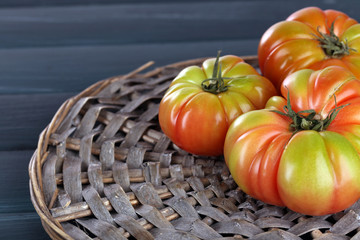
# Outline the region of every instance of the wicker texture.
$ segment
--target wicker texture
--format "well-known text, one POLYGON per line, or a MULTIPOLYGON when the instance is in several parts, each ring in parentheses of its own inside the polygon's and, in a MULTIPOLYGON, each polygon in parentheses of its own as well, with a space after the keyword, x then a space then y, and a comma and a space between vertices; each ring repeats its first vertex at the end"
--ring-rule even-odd
MULTIPOLYGON (((141 68, 125 76, 115 77, 98 82, 81 93, 65 102, 58 111, 51 122, 40 136, 38 147, 29 164, 31 200, 42 221, 44 228, 52 239, 227 239, 354 239, 360 239, 360 210, 359 203, 344 211, 336 214, 318 217, 305 216, 291 211, 286 208, 268 205, 251 198, 237 188, 222 158, 209 158, 190 155, 179 149, 162 133, 157 120, 159 102, 170 83, 180 70, 189 65, 200 65, 204 59, 196 59, 159 68, 145 74, 139 74, 141 68)), ((255 57, 243 57, 246 61, 256 67, 257 61, 255 57)))

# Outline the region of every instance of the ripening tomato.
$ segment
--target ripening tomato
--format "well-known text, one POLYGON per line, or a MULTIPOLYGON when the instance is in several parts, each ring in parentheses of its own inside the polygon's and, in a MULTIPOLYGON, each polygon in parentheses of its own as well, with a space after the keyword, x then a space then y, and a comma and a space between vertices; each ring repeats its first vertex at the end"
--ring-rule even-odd
POLYGON ((202 67, 192 66, 183 69, 173 81, 161 101, 159 109, 159 122, 162 130, 177 146, 188 152, 199 155, 215 156, 223 154, 223 146, 226 133, 229 126, 234 119, 243 113, 256 109, 263 108, 270 97, 276 95, 276 90, 270 81, 263 77, 250 65, 246 63, 239 57, 231 55, 220 57, 209 59, 203 62, 202 67))
POLYGON ((340 11, 330 10, 323 11, 316 7, 308 7, 293 13, 284 21, 279 22, 270 27, 263 35, 260 41, 258 49, 259 66, 264 76, 274 83, 275 87, 279 88, 282 82, 286 76, 298 70, 307 68, 308 69, 319 70, 331 65, 341 66, 350 70, 356 77, 360 79, 360 24, 355 20, 340 11))
POLYGON ((224 147, 224 154, 225 160, 235 181, 242 190, 255 198, 274 205, 285 206, 297 212, 313 215, 322 215, 338 212, 352 205, 360 196, 360 81, 355 78, 349 70, 336 66, 331 66, 322 70, 316 71, 308 69, 298 71, 288 76, 284 81, 281 87, 283 97, 277 96, 270 98, 265 109, 245 113, 236 119, 229 128, 224 147))

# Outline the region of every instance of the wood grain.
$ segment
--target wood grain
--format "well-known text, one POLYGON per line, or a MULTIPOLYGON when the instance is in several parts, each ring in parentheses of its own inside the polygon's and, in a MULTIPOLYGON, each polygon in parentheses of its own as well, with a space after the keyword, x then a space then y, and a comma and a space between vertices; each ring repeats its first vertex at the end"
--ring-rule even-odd
MULTIPOLYGON (((121 74, 126 74, 144 63, 152 60, 156 62, 149 70, 171 63, 194 58, 214 56, 218 49, 223 49, 223 54, 256 55, 258 41, 263 31, 272 24, 286 18, 291 12, 306 6, 314 5, 324 8, 334 8, 345 12, 356 19, 360 20, 360 4, 349 1, 328 0, 324 1, 312 1, 278 0, 274 1, 244 0, 223 1, 213 0, 177 0, 173 1, 157 0, 148 1, 142 0, 54 0, 50 1, 38 0, 1 0, 0 5, 0 134, 0 239, 40 239, 49 240, 48 236, 41 225, 40 219, 30 201, 29 190, 28 163, 36 147, 39 135, 51 120, 56 111, 63 102, 99 80, 121 74)), ((253 215, 256 205, 247 199, 239 206, 245 210, 241 216, 233 213, 232 217, 246 219, 249 223, 259 219, 255 224, 263 226, 267 224, 267 219, 279 214, 278 209, 266 209, 258 216, 253 215)), ((349 213, 334 229, 335 232, 350 231, 358 226, 353 213, 349 213)), ((212 218, 223 219, 225 210, 232 211, 232 203, 216 203, 219 207, 206 212, 212 218)), ((176 230, 165 229, 161 232, 151 232, 156 236, 164 239, 182 237, 183 233, 176 230)), ((264 233, 263 237, 285 237, 296 239, 294 235, 281 230, 264 233)), ((186 195, 184 190, 168 181, 167 185, 173 194, 180 197, 186 195)), ((119 165, 114 171, 116 181, 128 191, 131 183, 117 177, 116 172, 124 169, 119 165)), ((182 168, 173 165, 169 173, 173 178, 183 179, 182 168)), ((169 144, 167 139, 163 138, 158 147, 158 152, 162 152, 169 144)), ((287 214, 287 220, 291 221, 300 217, 295 213, 287 214)), ((172 156, 164 158, 161 167, 167 167, 172 156)), ((200 187, 192 196, 200 200, 202 191, 200 187)), ((322 239, 339 236, 327 233, 321 235, 322 239)), ((201 215, 207 203, 203 202, 204 206, 195 210, 201 215)), ((225 226, 218 226, 223 232, 227 231, 225 226)), ((295 234, 304 229, 293 228, 295 234)), ((234 195, 233 199, 240 199, 244 196, 234 195)), ((60 192, 65 204, 67 197, 60 192)), ((216 194, 225 194, 213 189, 216 194)), ((282 221, 278 221, 279 226, 284 226, 282 221)), ((83 222, 84 226, 94 224, 83 222)), ((94 178, 96 183, 97 176, 95 171, 94 178)), ((143 213, 145 218, 152 219, 143 213)))

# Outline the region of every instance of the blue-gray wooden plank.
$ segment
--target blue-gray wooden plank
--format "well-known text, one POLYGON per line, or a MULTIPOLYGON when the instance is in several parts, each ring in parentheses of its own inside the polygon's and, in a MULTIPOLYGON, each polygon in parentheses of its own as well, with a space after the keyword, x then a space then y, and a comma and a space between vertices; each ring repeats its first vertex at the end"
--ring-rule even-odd
POLYGON ((32 212, 28 213, 20 213, 4 214, 0 214, 0 239, 7 240, 18 240, 22 239, 31 240, 49 240, 50 238, 42 227, 40 219, 36 212, 32 212))
MULTIPOLYGON (((0 107, 0 151, 4 151, 9 150, 13 151, 20 150, 34 150, 37 146, 38 137, 41 132, 50 122, 57 110, 65 100, 73 96, 75 94, 67 93, 63 93, 59 94, 55 94, 9 95, 0 95, 0 107)), ((6 163, 13 166, 17 163, 11 161, 6 163)), ((2 162, 7 160, 0 158, 0 166, 3 165, 2 162)), ((7 182, 0 182, 0 185, 7 182)), ((0 203, 4 199, 0 198, 0 203)), ((0 178, 3 177, 0 173, 0 178)), ((7 185, 3 185, 5 188, 7 185)))
POLYGON ((27 166, 34 151, 0 151, 0 239, 8 240, 15 239, 27 239, 32 240, 49 239, 49 238, 42 227, 40 219, 32 205, 29 190, 29 177, 27 166))
MULTIPOLYGON (((170 2, 165 0, 150 0, 152 1, 144 0, 54 0, 50 1, 46 0, 15 0, 17 1, 11 0, 2 0, 0 3, 0 7, 27 7, 50 6, 62 6, 67 5, 65 6, 84 5, 96 5, 115 4, 138 3, 145 3, 170 2)), ((217 1, 219 0, 172 0, 171 2, 208 2, 217 1)), ((232 0, 235 1, 244 1, 242 0, 232 0)))
POLYGON ((193 42, 150 44, 138 44, 111 46, 54 47, 48 48, 4 49, 0 49, 0 94, 16 94, 21 93, 25 94, 38 93, 73 92, 79 92, 97 81, 116 75, 125 74, 130 71, 151 60, 157 63, 151 68, 168 64, 179 61, 207 56, 216 56, 217 50, 222 49, 224 54, 232 54, 243 55, 256 54, 258 40, 253 40, 232 40, 201 42, 193 42))
POLYGON ((305 6, 316 5, 325 8, 335 8, 345 11, 355 18, 360 19, 360 4, 354 2, 329 0, 313 2, 305 1, 250 1, 188 2, 177 2, 145 3, 108 5, 70 6, 0 9, 0 36, 1 48, 57 46, 112 45, 142 43, 162 43, 192 41, 239 40, 253 38, 259 38, 266 29, 275 22, 285 19, 290 13, 305 6))
MULTIPOLYGON (((296 9, 306 6, 307 1, 245 1, 230 2, 192 3, 151 3, 92 6, 73 6, 0 9, 0 94, 69 92, 77 92, 97 81, 113 75, 124 74, 149 60, 155 60, 157 66, 192 58, 215 55, 217 49, 224 49, 224 54, 229 53, 240 55, 256 54, 258 41, 261 35, 271 24, 284 18, 296 9)), ((326 8, 343 9, 360 19, 360 4, 327 0, 315 2, 326 8)))
POLYGON ((30 200, 29 183, 29 175, 27 166, 34 151, 0 151, 0 190, 0 220, 3 214, 18 213, 35 212, 35 211, 30 200))

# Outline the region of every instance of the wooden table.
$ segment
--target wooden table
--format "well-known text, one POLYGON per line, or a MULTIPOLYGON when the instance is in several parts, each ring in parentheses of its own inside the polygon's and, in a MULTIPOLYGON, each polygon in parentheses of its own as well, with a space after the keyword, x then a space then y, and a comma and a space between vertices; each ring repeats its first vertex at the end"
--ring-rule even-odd
POLYGON ((200 57, 215 56, 218 50, 222 49, 222 54, 253 55, 257 54, 257 44, 264 31, 273 24, 284 19, 294 11, 307 6, 316 5, 324 9, 332 8, 344 11, 354 18, 360 20, 360 2, 331 0, 315 1, 292 1, 288 0, 268 1, 249 0, 225 1, 180 0, 174 1, 155 0, 151 1, 81 0, 55 0, 51 1, 33 0, 1 0, 0 5, 0 127, 1 131, 0 138, 0 239, 49 239, 30 200, 29 191, 28 163, 37 145, 38 137, 62 103, 97 81, 115 75, 124 74, 151 60, 156 62, 150 69, 171 63, 200 57))

